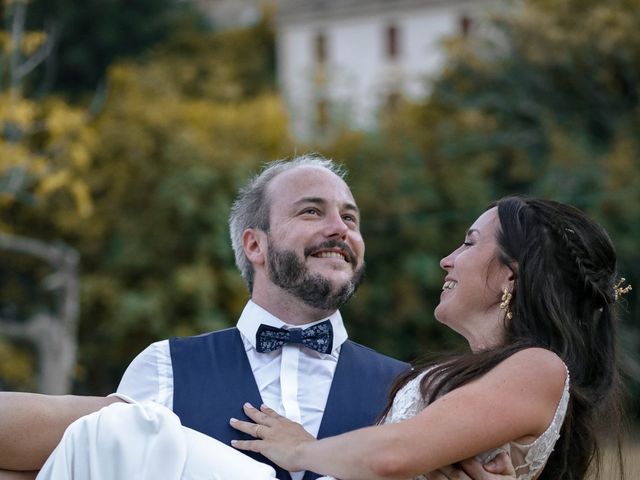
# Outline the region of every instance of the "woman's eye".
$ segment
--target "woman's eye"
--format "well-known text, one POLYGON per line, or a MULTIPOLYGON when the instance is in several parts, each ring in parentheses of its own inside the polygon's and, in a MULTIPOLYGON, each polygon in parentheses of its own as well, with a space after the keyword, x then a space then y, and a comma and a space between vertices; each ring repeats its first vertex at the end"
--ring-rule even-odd
POLYGON ((472 246, 473 244, 473 243, 465 241, 464 243, 463 241, 463 245, 467 247, 472 246))

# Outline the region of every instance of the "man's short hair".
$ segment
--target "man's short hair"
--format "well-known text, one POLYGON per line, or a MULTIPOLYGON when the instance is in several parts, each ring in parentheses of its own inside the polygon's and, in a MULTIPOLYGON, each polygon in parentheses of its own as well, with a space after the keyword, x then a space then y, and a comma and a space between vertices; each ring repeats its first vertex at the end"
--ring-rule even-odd
POLYGON ((236 264, 250 292, 252 292, 254 275, 254 270, 253 266, 245 254, 242 243, 242 235, 245 230, 251 228, 269 232, 270 207, 271 201, 266 193, 268 185, 274 178, 282 173, 296 168, 310 166, 324 168, 335 174, 344 180, 346 176, 346 170, 332 160, 316 154, 306 154, 290 160, 279 160, 265 164, 261 171, 250 179, 240 190, 231 208, 229 219, 230 236, 236 264))

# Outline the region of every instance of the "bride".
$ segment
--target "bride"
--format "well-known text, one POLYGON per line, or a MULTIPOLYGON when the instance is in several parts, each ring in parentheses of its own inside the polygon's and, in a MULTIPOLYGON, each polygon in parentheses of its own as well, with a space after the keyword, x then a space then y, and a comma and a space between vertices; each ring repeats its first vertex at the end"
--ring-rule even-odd
MULTIPOLYGON (((317 441, 294 423, 263 406, 258 409, 245 404, 245 412, 254 423, 230 418, 231 425, 256 439, 234 442, 235 448, 260 452, 290 471, 309 470, 342 479, 422 479, 435 480, 469 478, 460 473, 450 474, 447 466, 474 456, 485 463, 504 451, 510 455, 517 479, 582 480, 598 458, 597 419, 604 418, 615 429, 619 382, 616 352, 614 303, 625 290, 616 281, 615 252, 606 232, 574 207, 546 200, 509 197, 497 202, 481 215, 467 232, 463 244, 440 262, 446 274, 435 318, 465 337, 471 349, 470 353, 444 358, 417 368, 397 381, 393 396, 379 425, 317 441)), ((170 411, 156 404, 125 404, 112 399, 116 403, 73 423, 37 478, 46 480, 135 478, 252 480, 275 478, 273 470, 210 438, 183 427, 170 411)))
POLYGON ((446 274, 436 318, 466 338, 472 352, 418 368, 398 381, 393 402, 387 408, 384 424, 317 441, 298 426, 264 406, 258 410, 247 404, 244 411, 256 424, 232 419, 233 426, 258 440, 233 442, 236 448, 260 452, 288 470, 308 469, 345 479, 434 479, 436 474, 425 473, 474 455, 487 459, 502 449, 510 452, 517 479, 584 479, 599 449, 595 430, 598 417, 616 423, 619 379, 616 363, 614 302, 626 290, 616 283, 615 251, 606 233, 575 208, 550 201, 512 197, 500 200, 478 218, 468 231, 463 244, 440 262, 446 274))

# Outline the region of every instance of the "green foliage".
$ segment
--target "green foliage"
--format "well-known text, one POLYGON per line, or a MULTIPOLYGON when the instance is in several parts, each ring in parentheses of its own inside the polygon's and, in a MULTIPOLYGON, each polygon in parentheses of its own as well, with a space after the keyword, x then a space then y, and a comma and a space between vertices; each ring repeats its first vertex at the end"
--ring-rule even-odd
MULTIPOLYGON (((83 149, 81 168, 72 171, 87 187, 90 206, 82 216, 69 200, 68 176, 59 180, 50 169, 44 169, 41 183, 49 187, 30 186, 32 202, 14 202, 2 209, 8 226, 13 232, 45 240, 63 240, 79 250, 82 260, 82 296, 77 388, 78 392, 110 393, 128 362, 151 341, 171 336, 191 334, 233 325, 249 294, 236 271, 228 237, 227 218, 232 198, 247 176, 263 163, 289 152, 285 109, 273 91, 273 64, 259 54, 274 44, 267 25, 261 24, 252 29, 220 34, 205 34, 192 31, 158 48, 155 54, 143 63, 120 62, 109 68, 107 98, 98 117, 82 123, 83 135, 73 135, 83 149), (258 55, 246 54, 256 48, 258 55), (42 190, 50 195, 35 195, 42 190)), ((73 129, 73 116, 58 102, 49 117, 53 131, 73 129)), ((60 165, 74 164, 73 144, 69 139, 60 153, 60 165)), ((15 166, 17 155, 3 156, 9 168, 15 166)), ((40 145, 48 145, 47 137, 39 136, 40 145)), ((48 102, 33 104, 36 110, 48 102)))
POLYGON ((349 181, 362 212, 362 230, 366 243, 367 275, 357 294, 344 309, 351 337, 402 359, 413 359, 425 353, 464 347, 461 339, 438 324, 431 315, 438 301, 444 276, 439 264, 440 259, 461 242, 465 230, 491 198, 484 185, 484 164, 479 162, 460 172, 452 164, 433 162, 425 154, 425 139, 421 108, 408 106, 388 117, 382 129, 374 134, 343 133, 327 151, 328 155, 345 162, 349 171, 349 181))
MULTIPOLYGON (((529 2, 514 15, 495 16, 491 27, 478 37, 453 39, 449 45, 449 61, 443 74, 434 82, 431 98, 390 118, 376 135, 364 136, 345 135, 338 139, 331 152, 349 165, 356 194, 363 211, 369 271, 365 284, 347 310, 352 336, 404 358, 421 351, 440 350, 456 343, 453 334, 435 325, 431 317, 443 276, 437 260, 462 241, 463 233, 473 219, 492 200, 508 194, 530 194, 572 203, 590 213, 606 227, 618 248, 620 274, 634 285, 640 285, 640 258, 637 247, 640 230, 640 35, 640 1, 591 2, 551 0, 529 2)), ((635 379, 640 351, 638 323, 640 312, 636 289, 621 304, 623 348, 636 361, 635 379)))
MULTIPOLYGON (((520 192, 551 197, 577 205, 595 216, 608 228, 618 247, 621 269, 625 276, 639 279, 639 259, 634 239, 640 234, 640 142, 640 118, 637 113, 640 103, 640 1, 588 2, 553 1, 531 1, 516 18, 497 18, 492 36, 476 44, 460 42, 453 45, 450 66, 435 87, 432 98, 424 108, 424 118, 428 119, 434 106, 447 112, 444 122, 449 131, 437 133, 445 161, 455 163, 460 170, 485 159, 492 159, 486 178, 495 197, 512 192, 520 192)), ((640 313, 634 308, 636 320, 640 313)))
MULTIPOLYGON (((116 65, 110 71, 110 98, 95 126, 102 142, 94 154, 95 166, 90 177, 96 205, 95 219, 80 240, 86 272, 83 278, 83 318, 91 319, 82 323, 80 359, 87 367, 86 377, 79 379, 89 391, 114 389, 113 378, 117 378, 130 359, 152 340, 175 335, 192 334, 233 325, 248 295, 236 271, 228 237, 227 218, 232 198, 249 173, 265 161, 282 156, 287 146, 286 117, 279 99, 271 93, 259 93, 256 85, 246 86, 234 74, 226 78, 224 72, 233 72, 236 68, 223 60, 203 56, 191 55, 191 63, 170 61, 161 54, 158 59, 139 67, 129 64, 116 65), (104 364, 95 361, 99 356, 104 364)), ((220 42, 218 48, 233 49, 235 44, 220 42)), ((205 47, 215 40, 204 38, 205 47)))
POLYGON ((98 85, 104 82, 107 69, 113 62, 141 54, 169 36, 174 30, 194 25, 197 20, 194 13, 188 9, 189 3, 172 0, 43 0, 31 0, 28 9, 28 24, 32 30, 46 31, 49 35, 55 37, 55 49, 38 76, 31 80, 34 88, 40 93, 52 91, 63 92, 74 96, 95 90, 98 85))
POLYGON ((51 211, 48 207, 60 208, 61 204, 77 213, 77 219, 86 218, 92 212, 92 204, 85 178, 89 170, 91 160, 89 151, 95 140, 92 129, 88 126, 85 111, 72 107, 54 96, 39 102, 17 98, 10 92, 0 93, 0 120, 4 133, 0 138, 0 206, 4 212, 0 222, 0 229, 11 231, 17 215, 30 215, 29 211, 22 211, 23 207, 37 204, 44 205, 44 210, 51 211))
MULTIPOLYGON (((606 226, 619 250, 621 274, 640 286, 640 264, 636 246, 640 233, 640 129, 638 113, 640 74, 640 1, 535 0, 513 17, 497 17, 483 37, 452 40, 448 66, 434 85, 431 97, 417 105, 403 105, 374 133, 343 132, 330 146, 296 148, 300 151, 317 150, 347 164, 353 189, 363 214, 363 233, 367 246, 368 277, 344 313, 352 338, 406 360, 426 351, 462 347, 462 340, 432 320, 444 276, 438 261, 461 242, 466 228, 490 201, 510 193, 527 193, 568 201, 588 211, 606 226)), ((121 61, 108 70, 108 95, 99 117, 81 126, 63 119, 75 113, 54 100, 37 118, 58 118, 49 125, 65 125, 60 138, 70 137, 54 169, 34 170, 34 181, 25 191, 33 201, 0 205, 12 231, 44 239, 61 239, 80 250, 82 258, 82 312, 77 392, 109 393, 130 359, 151 341, 228 326, 234 322, 248 296, 231 258, 226 221, 234 191, 260 163, 290 154, 286 116, 274 89, 273 36, 268 21, 250 29, 210 35, 186 28, 174 34, 143 62, 121 61), (68 181, 56 183, 54 172, 67 169, 67 175, 86 185, 90 208, 82 211, 68 181), (86 161, 74 162, 70 147, 75 141, 86 161)), ((638 355, 637 289, 628 294, 625 339, 629 352, 638 355)), ((32 137, 27 152, 45 152, 52 133, 32 137)), ((21 156, 2 155, 8 169, 21 156)))
POLYGON ((0 339, 0 390, 9 390, 22 388, 32 390, 36 387, 33 374, 34 369, 33 358, 27 348, 23 346, 18 346, 0 339))

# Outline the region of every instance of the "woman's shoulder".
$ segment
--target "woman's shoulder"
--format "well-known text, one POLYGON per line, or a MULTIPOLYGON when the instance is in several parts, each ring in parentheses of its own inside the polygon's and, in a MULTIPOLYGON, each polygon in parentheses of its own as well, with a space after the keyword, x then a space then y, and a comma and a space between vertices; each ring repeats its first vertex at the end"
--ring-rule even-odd
POLYGON ((533 347, 523 349, 515 353, 503 361, 497 368, 501 368, 507 370, 515 370, 526 377, 533 377, 545 379, 553 383, 559 383, 563 386, 568 373, 568 368, 560 356, 549 350, 537 347, 533 347))
POLYGON ((551 389, 551 393, 561 394, 563 388, 569 372, 567 367, 562 359, 555 353, 549 350, 542 348, 533 347, 520 350, 510 356, 504 360, 488 373, 495 376, 508 378, 520 384, 527 385, 532 389, 547 388, 551 389))
POLYGON ((528 415, 541 420, 538 426, 538 434, 542 434, 546 429, 551 421, 563 396, 569 381, 569 374, 568 369, 562 359, 555 353, 542 348, 527 348, 513 354, 498 365, 486 375, 493 376, 493 385, 502 385, 501 389, 507 401, 511 399, 520 406, 528 410, 528 415))
POLYGON ((508 358, 515 361, 534 361, 541 364, 541 366, 553 368, 557 368, 561 370, 565 369, 563 361, 559 355, 548 349, 540 347, 530 347, 519 350, 508 358))

